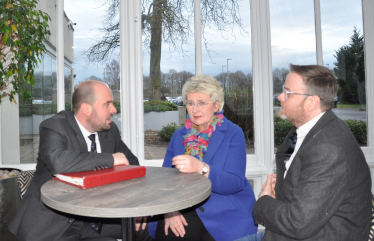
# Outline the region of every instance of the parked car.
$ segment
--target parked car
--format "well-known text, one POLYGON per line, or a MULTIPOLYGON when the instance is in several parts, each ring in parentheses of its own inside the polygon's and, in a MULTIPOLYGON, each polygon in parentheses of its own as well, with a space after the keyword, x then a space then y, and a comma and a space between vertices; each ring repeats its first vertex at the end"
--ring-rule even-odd
POLYGON ((32 100, 32 104, 52 104, 52 101, 44 100, 32 100))
POLYGON ((337 108, 338 98, 339 97, 335 96, 333 102, 333 108, 337 108))
POLYGON ((179 96, 175 99, 174 103, 178 105, 178 106, 182 106, 183 105, 183 101, 182 96, 179 96))
POLYGON ((172 99, 173 98, 175 97, 166 97, 165 96, 166 100, 170 102, 172 99))
POLYGON ((176 104, 177 100, 177 97, 173 97, 172 101, 171 99, 171 103, 172 103, 176 104))
POLYGON ((175 103, 173 101, 177 98, 175 97, 166 97, 167 101, 171 102, 169 103, 175 103))

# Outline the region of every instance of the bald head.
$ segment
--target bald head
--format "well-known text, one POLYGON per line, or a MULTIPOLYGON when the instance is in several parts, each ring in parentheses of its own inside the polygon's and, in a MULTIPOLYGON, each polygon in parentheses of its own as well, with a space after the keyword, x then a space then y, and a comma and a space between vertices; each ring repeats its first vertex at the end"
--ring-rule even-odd
POLYGON ((104 83, 99 81, 93 80, 88 80, 81 83, 74 92, 72 98, 72 108, 75 114, 77 114, 80 108, 82 103, 86 103, 92 106, 95 102, 97 99, 97 91, 98 87, 102 87, 104 86, 108 88, 109 90, 109 87, 104 83))

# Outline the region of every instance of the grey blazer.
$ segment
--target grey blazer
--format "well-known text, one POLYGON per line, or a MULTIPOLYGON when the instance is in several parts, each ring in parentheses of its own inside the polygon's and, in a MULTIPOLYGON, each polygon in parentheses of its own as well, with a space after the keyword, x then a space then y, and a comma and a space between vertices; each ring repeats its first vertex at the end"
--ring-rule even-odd
POLYGON ((92 153, 87 151, 87 145, 75 119, 72 111, 62 111, 54 116, 44 121, 40 125, 40 136, 39 151, 37 161, 36 172, 26 193, 15 218, 9 226, 10 231, 16 236, 18 241, 38 241, 45 240, 52 241, 56 239, 69 228, 76 217, 50 209, 42 203, 40 189, 45 182, 51 179, 53 174, 74 172, 91 170, 96 167, 102 166, 113 167, 114 160, 112 154, 118 152, 124 153, 128 159, 131 165, 139 165, 138 160, 124 143, 121 139, 117 126, 112 122, 110 130, 98 132, 102 153, 92 153))
POLYGON ((353 135, 345 123, 338 118, 330 109, 321 118, 306 136, 289 169, 285 179, 283 178, 285 170, 284 154, 288 147, 288 136, 295 131, 294 127, 288 135, 276 154, 277 178, 276 189, 276 200, 267 195, 259 198, 254 207, 253 215, 256 221, 263 224, 266 228, 263 241, 307 240, 324 241, 367 241, 371 224, 371 178, 370 171, 363 154, 353 135))

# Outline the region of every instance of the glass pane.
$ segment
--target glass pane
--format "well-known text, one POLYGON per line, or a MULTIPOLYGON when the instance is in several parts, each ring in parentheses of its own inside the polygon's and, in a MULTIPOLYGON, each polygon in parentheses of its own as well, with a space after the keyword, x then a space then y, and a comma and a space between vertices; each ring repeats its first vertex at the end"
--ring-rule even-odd
MULTIPOLYGON (((76 0, 65 0, 64 5, 65 11, 70 20, 71 28, 74 29, 74 61, 73 65, 74 71, 74 86, 76 87, 82 82, 86 80, 98 80, 107 83, 112 90, 114 101, 117 111, 112 120, 117 126, 121 133, 120 92, 120 79, 119 36, 119 1, 76 0)), ((67 100, 71 100, 71 92, 67 92, 68 83, 65 84, 65 92, 66 110, 69 105, 67 100)))
POLYGON ((20 123, 20 153, 21 163, 35 163, 37 157, 39 141, 39 125, 43 120, 52 116, 57 110, 56 95, 57 93, 55 88, 56 84, 56 62, 55 58, 45 52, 42 61, 35 71, 35 85, 30 87, 33 93, 33 101, 24 101, 20 99, 19 109, 20 123))
MULTIPOLYGON (((73 43, 74 49, 74 61, 73 65, 74 71, 74 87, 76 87, 82 82, 86 80, 98 80, 107 83, 112 90, 117 113, 113 116, 112 120, 117 126, 121 133, 120 102, 120 84, 119 31, 119 1, 76 0, 65 0, 64 3, 65 12, 69 19, 70 29, 73 29, 74 33, 73 43)), ((65 109, 70 109, 72 83, 69 83, 71 76, 71 71, 65 68, 65 103, 65 109)))
POLYGON ((315 29, 314 4, 314 0, 306 0, 302 1, 296 0, 270 0, 270 15, 271 37, 272 56, 273 82, 274 123, 274 132, 275 150, 283 141, 285 136, 289 130, 283 130, 285 126, 293 126, 287 120, 285 125, 279 116, 280 103, 277 99, 282 90, 282 86, 289 71, 289 64, 298 64, 303 65, 312 64, 316 64, 316 52, 315 29))
POLYGON ((145 151, 145 159, 163 159, 171 136, 173 132, 169 132, 163 138, 157 133, 165 127, 173 129, 179 128, 185 122, 186 110, 182 103, 180 98, 176 98, 181 96, 181 88, 186 81, 195 74, 195 65, 193 4, 189 1, 163 1, 141 0, 143 23, 142 27, 143 65, 144 109, 145 151), (155 102, 162 100, 176 103, 175 106, 170 108, 165 104, 155 102))
MULTIPOLYGON (((247 150, 247 154, 254 154, 253 108, 252 62, 251 45, 250 10, 250 1, 242 1, 236 6, 228 3, 224 6, 220 6, 221 3, 217 3, 213 8, 217 11, 220 7, 225 10, 221 13, 226 14, 226 21, 235 21, 227 23, 220 22, 220 17, 215 18, 214 21, 210 19, 212 13, 211 6, 205 6, 202 3, 202 14, 208 13, 208 16, 202 15, 203 28, 205 26, 203 33, 203 61, 203 73, 210 75, 220 81, 225 93, 225 98, 224 113, 225 117, 241 127, 245 135, 247 150)), ((220 16, 221 12, 216 12, 217 16, 220 16)))
POLYGON ((72 70, 68 66, 64 66, 64 77, 65 87, 64 85, 65 91, 65 110, 73 110, 71 109, 72 95, 72 70))
POLYGON ((367 146, 367 125, 366 90, 364 56, 364 44, 361 0, 321 0, 322 41, 324 66, 332 69, 338 81, 338 93, 333 110, 336 115, 347 123, 350 127, 356 129, 353 132, 359 144, 363 146, 367 146))

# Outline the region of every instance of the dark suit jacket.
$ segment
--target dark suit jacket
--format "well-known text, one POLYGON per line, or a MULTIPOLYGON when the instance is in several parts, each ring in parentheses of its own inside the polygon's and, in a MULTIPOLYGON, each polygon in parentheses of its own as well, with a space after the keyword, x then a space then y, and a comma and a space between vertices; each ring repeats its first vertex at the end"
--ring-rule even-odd
POLYGON ((363 154, 353 135, 346 124, 337 117, 330 109, 321 118, 306 136, 289 169, 285 179, 283 178, 285 170, 284 154, 288 146, 288 137, 296 128, 292 129, 279 149, 276 155, 277 177, 276 190, 276 200, 266 195, 258 199, 255 205, 253 213, 256 221, 265 225, 266 229, 263 241, 303 240, 334 241, 367 241, 371 224, 371 180, 370 171, 363 154))
POLYGON ((128 159, 131 165, 139 165, 138 159, 131 152, 121 139, 117 126, 112 121, 110 130, 98 132, 102 153, 96 153, 88 152, 87 145, 76 121, 73 112, 69 111, 62 111, 54 116, 44 121, 40 125, 40 139, 39 150, 35 175, 26 193, 15 218, 9 226, 10 231, 16 235, 18 241, 52 241, 58 238, 61 234, 65 232, 72 223, 77 217, 55 211, 49 208, 42 203, 40 189, 45 182, 51 179, 53 174, 74 172, 91 170, 96 167, 101 166, 113 167, 114 160, 112 154, 118 152, 124 153, 128 159))

